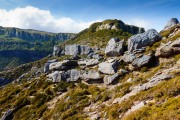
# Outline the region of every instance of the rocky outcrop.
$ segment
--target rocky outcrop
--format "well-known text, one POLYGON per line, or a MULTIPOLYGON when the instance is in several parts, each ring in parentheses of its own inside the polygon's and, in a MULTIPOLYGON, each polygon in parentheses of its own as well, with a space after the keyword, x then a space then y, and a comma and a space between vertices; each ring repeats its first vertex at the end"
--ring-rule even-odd
POLYGON ((176 18, 171 18, 170 21, 169 20, 164 28, 164 30, 166 30, 174 26, 179 23, 178 19, 176 18))
POLYGON ((176 39, 178 40, 173 41, 175 42, 171 41, 169 42, 160 46, 161 47, 157 48, 155 55, 155 56, 162 57, 168 57, 175 54, 179 54, 180 52, 180 39, 176 39))
POLYGON ((141 49, 144 47, 151 45, 156 42, 162 39, 161 38, 161 37, 157 31, 153 29, 151 29, 141 34, 138 34, 133 36, 128 39, 128 50, 129 52, 133 52, 134 50, 141 49))
POLYGON ((92 52, 93 52, 93 49, 88 46, 75 44, 71 44, 73 45, 66 45, 65 48, 65 55, 85 55, 83 54, 87 55, 92 52))
POLYGON ((101 63, 97 66, 99 66, 98 70, 102 73, 107 74, 115 74, 117 71, 119 66, 119 62, 116 60, 112 60, 114 59, 104 62, 101 63))
POLYGON ((144 32, 144 28, 140 28, 132 25, 128 25, 123 22, 120 20, 115 19, 113 20, 106 20, 102 22, 92 24, 90 27, 90 29, 96 27, 96 31, 103 30, 118 30, 120 29, 126 32, 128 32, 132 34, 137 34, 142 33, 144 32))
POLYGON ((148 65, 151 61, 153 57, 152 55, 144 55, 140 57, 135 59, 132 63, 132 65, 136 68, 144 67, 144 66, 148 65))
POLYGON ((122 55, 124 51, 124 40, 120 40, 119 38, 114 38, 110 39, 110 40, 107 45, 105 50, 105 54, 108 56, 112 57, 122 55))
POLYGON ((117 73, 115 73, 115 74, 111 76, 105 75, 103 80, 106 85, 112 84, 113 82, 119 78, 119 74, 117 73))
POLYGON ((59 56, 64 55, 64 50, 59 46, 54 46, 53 51, 53 56, 59 56))

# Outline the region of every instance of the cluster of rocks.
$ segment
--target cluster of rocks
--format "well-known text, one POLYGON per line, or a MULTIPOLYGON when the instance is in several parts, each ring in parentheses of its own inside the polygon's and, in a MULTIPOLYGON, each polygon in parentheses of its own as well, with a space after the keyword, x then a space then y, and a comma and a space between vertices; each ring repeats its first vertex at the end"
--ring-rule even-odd
POLYGON ((114 60, 111 62, 105 62, 99 63, 100 61, 96 59, 84 59, 86 60, 80 59, 82 60, 66 60, 58 62, 55 61, 57 60, 53 60, 54 62, 51 61, 46 63, 44 67, 44 72, 48 73, 48 78, 52 80, 54 82, 64 81, 71 82, 81 80, 83 80, 89 83, 101 83, 103 82, 103 78, 106 84, 110 84, 119 77, 119 74, 117 72, 119 64, 118 60, 114 60), (99 67, 97 70, 96 68, 99 66, 99 67), (104 75, 107 74, 106 76, 104 75), (112 75, 114 74, 115 76, 112 75), (110 81, 108 82, 105 81, 110 81))
MULTIPOLYGON (((124 63, 126 63, 130 65, 133 69, 136 68, 140 68, 149 64, 153 60, 154 54, 147 54, 147 55, 142 52, 144 52, 146 47, 162 39, 161 38, 161 37, 156 30, 152 29, 143 33, 136 35, 133 36, 128 39, 128 51, 125 52, 126 48, 125 47, 125 41, 118 38, 111 38, 107 45, 104 52, 106 56, 106 57, 101 56, 103 55, 98 54, 99 50, 98 48, 92 48, 88 46, 84 45, 73 44, 71 45, 65 45, 64 49, 55 45, 53 54, 54 56, 71 55, 71 59, 60 61, 55 60, 51 60, 46 63, 44 67, 44 72, 48 73, 48 78, 52 80, 54 82, 65 81, 70 82, 72 81, 83 80, 90 83, 92 82, 110 84, 114 83, 122 74, 123 73, 127 73, 128 70, 119 69, 119 66, 124 63), (82 59, 79 55, 87 55, 87 57, 82 59)), ((128 69, 131 70, 131 68, 128 69)))

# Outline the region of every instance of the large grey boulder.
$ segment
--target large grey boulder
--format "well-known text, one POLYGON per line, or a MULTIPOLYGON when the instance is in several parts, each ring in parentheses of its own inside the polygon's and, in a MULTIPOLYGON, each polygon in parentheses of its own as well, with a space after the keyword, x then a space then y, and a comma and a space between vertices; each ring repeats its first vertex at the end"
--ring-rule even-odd
POLYGON ((119 78, 119 74, 117 73, 115 73, 115 74, 111 76, 107 75, 105 75, 103 80, 106 85, 112 84, 113 82, 119 78))
POLYGON ((169 20, 164 28, 164 30, 166 30, 170 28, 179 23, 178 19, 176 18, 171 18, 170 21, 169 20))
POLYGON ((143 56, 135 59, 132 63, 132 65, 136 68, 144 67, 144 66, 148 65, 151 61, 153 56, 151 55, 143 55, 143 56))
POLYGON ((48 76, 52 81, 52 82, 56 83, 62 81, 72 82, 77 81, 80 77, 80 72, 78 70, 74 69, 68 71, 67 72, 63 71, 56 71, 48 75, 48 76))
POLYGON ((73 69, 68 71, 67 70, 68 78, 65 80, 68 82, 72 82, 77 81, 80 77, 80 71, 76 70, 77 69, 73 69))
POLYGON ((53 56, 59 56, 64 55, 64 50, 60 48, 62 47, 59 46, 54 46, 53 51, 53 56))
POLYGON ((94 70, 89 70, 87 71, 82 71, 81 78, 83 80, 88 81, 86 82, 90 81, 90 82, 95 80, 96 82, 100 82, 102 81, 96 81, 101 79, 102 79, 102 77, 100 73, 98 71, 94 70))
POLYGON ((102 73, 107 74, 115 74, 117 71, 119 66, 119 62, 116 60, 111 60, 113 61, 108 61, 100 63, 98 66, 99 66, 98 70, 102 73))
POLYGON ((156 30, 152 29, 149 30, 141 34, 138 34, 133 36, 128 39, 128 50, 129 52, 133 52, 134 50, 141 49, 144 47, 151 45, 156 42, 160 40, 161 40, 161 36, 160 35, 156 30))
POLYGON ((106 47, 105 52, 106 55, 112 57, 122 55, 124 51, 124 40, 120 40, 119 38, 111 38, 106 47))
POLYGON ((157 49, 155 55, 155 56, 162 57, 168 57, 175 54, 179 54, 180 52, 180 39, 178 39, 173 42, 171 41, 163 45, 162 45, 158 48, 157 49))
POLYGON ((65 55, 87 55, 92 52, 93 52, 92 48, 89 47, 89 46, 74 44, 70 45, 66 45, 65 48, 65 55))
POLYGON ((126 63, 132 63, 136 58, 135 54, 131 53, 125 53, 122 58, 122 60, 126 63))
POLYGON ((50 71, 55 70, 66 70, 74 67, 78 65, 77 62, 78 61, 70 60, 63 60, 63 61, 51 63, 49 65, 49 69, 50 71))
POLYGON ((65 45, 65 55, 79 55, 80 53, 80 49, 79 45, 75 44, 71 45, 65 45))

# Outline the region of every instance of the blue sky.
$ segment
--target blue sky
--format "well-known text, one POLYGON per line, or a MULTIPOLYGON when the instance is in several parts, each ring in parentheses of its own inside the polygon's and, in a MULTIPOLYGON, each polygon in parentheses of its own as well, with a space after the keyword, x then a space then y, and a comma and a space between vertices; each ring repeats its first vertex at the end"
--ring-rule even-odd
POLYGON ((4 20, 0 21, 0 25, 10 27, 30 28, 35 29, 43 30, 53 32, 78 32, 83 29, 87 27, 92 23, 96 21, 101 21, 105 19, 119 19, 129 24, 137 25, 143 27, 147 29, 154 28, 160 31, 164 26, 169 19, 173 17, 180 18, 179 10, 180 10, 180 0, 0 0, 0 17, 6 16, 4 20), (12 23, 10 22, 14 22, 9 17, 13 15, 15 21, 16 22, 12 23), (22 17, 24 21, 16 20, 19 18, 16 16, 22 17), (44 19, 47 18, 46 17, 52 19, 48 21, 44 19), (42 23, 44 25, 38 25, 42 23), (42 22, 45 20, 47 22, 42 22), (22 22, 24 24, 19 24, 22 22), (10 19, 6 22, 7 19, 10 19), (38 15, 40 16, 38 19, 38 15))

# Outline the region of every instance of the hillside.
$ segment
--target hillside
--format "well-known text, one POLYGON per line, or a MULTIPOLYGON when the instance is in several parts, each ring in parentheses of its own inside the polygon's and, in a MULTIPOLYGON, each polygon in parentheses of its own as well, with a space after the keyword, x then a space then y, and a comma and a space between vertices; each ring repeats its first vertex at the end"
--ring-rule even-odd
POLYGON ((87 29, 77 35, 75 39, 66 41, 66 42, 55 47, 52 56, 48 56, 40 60, 19 66, 13 69, 1 72, 0 73, 0 93, 0 107, 1 105, 0 114, 2 120, 20 120, 18 119, 27 120, 37 119, 46 120, 94 120, 98 119, 103 120, 138 120, 142 119, 157 120, 157 119, 164 120, 180 119, 179 110, 180 112, 180 23, 178 22, 174 23, 174 19, 171 19, 160 33, 153 29, 148 30, 143 32, 139 32, 139 28, 135 26, 136 30, 132 32, 128 29, 113 27, 113 30, 117 31, 121 29, 123 33, 128 33, 128 35, 120 34, 115 32, 115 36, 109 39, 108 34, 112 32, 112 26, 110 29, 104 28, 102 29, 108 32, 105 34, 101 33, 102 23, 94 23, 101 25, 96 26, 93 32, 89 32, 94 24, 87 29), (107 42, 102 39, 96 39, 104 35, 107 42), (92 41, 85 38, 86 34, 88 38, 94 38, 92 41), (99 32, 102 34, 95 34, 99 32))
POLYGON ((88 28, 84 30, 77 34, 75 38, 72 40, 67 41, 64 43, 62 44, 75 44, 73 43, 80 44, 85 44, 89 46, 104 47, 105 47, 110 38, 115 37, 119 37, 119 38, 127 40, 131 35, 140 33, 144 32, 144 28, 140 28, 136 26, 130 25, 125 24, 125 23, 120 20, 115 19, 113 20, 105 20, 101 22, 98 22, 93 24, 88 28))
POLYGON ((46 56, 51 52, 52 52, 53 46, 57 44, 58 43, 63 42, 68 39, 72 39, 75 35, 76 34, 68 33, 52 33, 34 30, 28 30, 16 28, 14 28, 0 27, 0 70, 5 70, 11 68, 16 67, 19 65, 29 62, 35 61, 40 59, 46 56), (22 55, 25 55, 30 57, 26 57, 22 55))

